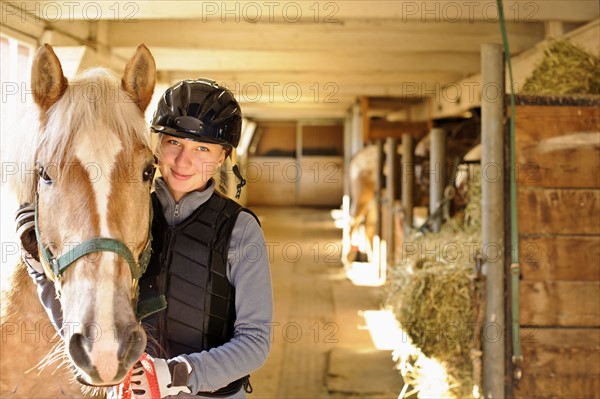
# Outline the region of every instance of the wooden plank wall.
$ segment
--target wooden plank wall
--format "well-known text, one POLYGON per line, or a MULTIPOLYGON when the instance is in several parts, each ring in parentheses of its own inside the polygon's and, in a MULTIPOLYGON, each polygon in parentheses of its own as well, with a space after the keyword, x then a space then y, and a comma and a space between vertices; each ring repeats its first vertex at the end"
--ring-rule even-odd
POLYGON ((342 201, 343 191, 343 126, 339 124, 320 124, 316 122, 302 124, 298 122, 260 121, 257 130, 258 140, 256 153, 249 156, 247 161, 241 168, 248 183, 247 192, 247 203, 252 206, 302 206, 339 207, 342 201))
POLYGON ((519 398, 600 398, 600 107, 519 105, 516 112, 516 132, 518 199, 518 215, 522 277, 520 288, 520 311, 521 341, 524 359, 522 364, 523 376, 519 384, 513 386, 513 396, 519 398))

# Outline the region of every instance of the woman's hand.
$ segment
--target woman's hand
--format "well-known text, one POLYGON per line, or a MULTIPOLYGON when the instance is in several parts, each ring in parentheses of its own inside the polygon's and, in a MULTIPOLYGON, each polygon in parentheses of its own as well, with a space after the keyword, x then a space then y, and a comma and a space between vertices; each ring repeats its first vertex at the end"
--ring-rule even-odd
POLYGON ((181 392, 186 393, 191 393, 190 389, 186 386, 189 373, 188 367, 185 363, 174 361, 167 362, 166 360, 152 357, 146 353, 144 353, 125 379, 125 381, 117 387, 117 397, 128 399, 157 399, 164 398, 170 395, 176 395, 181 392))
POLYGON ((22 249, 34 259, 39 262, 38 245, 35 230, 35 208, 34 204, 25 203, 21 205, 17 212, 15 217, 16 225, 16 231, 20 241, 22 249))

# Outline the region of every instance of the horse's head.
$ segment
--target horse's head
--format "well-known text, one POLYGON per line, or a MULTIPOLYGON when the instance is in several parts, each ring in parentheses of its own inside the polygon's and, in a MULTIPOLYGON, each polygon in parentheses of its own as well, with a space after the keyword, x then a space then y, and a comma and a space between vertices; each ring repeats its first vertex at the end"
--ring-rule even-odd
POLYGON ((50 45, 43 45, 34 58, 31 81, 33 96, 40 112, 39 142, 36 154, 38 181, 36 188, 38 240, 42 263, 48 276, 55 281, 63 312, 63 334, 66 349, 81 383, 98 386, 114 385, 122 381, 131 366, 143 352, 146 344, 146 335, 137 322, 133 306, 137 290, 138 261, 148 242, 150 218, 150 190, 155 161, 150 146, 149 132, 143 113, 150 101, 154 88, 156 70, 154 60, 148 49, 142 44, 127 64, 122 79, 103 69, 93 69, 69 83, 63 75, 62 67, 50 45))

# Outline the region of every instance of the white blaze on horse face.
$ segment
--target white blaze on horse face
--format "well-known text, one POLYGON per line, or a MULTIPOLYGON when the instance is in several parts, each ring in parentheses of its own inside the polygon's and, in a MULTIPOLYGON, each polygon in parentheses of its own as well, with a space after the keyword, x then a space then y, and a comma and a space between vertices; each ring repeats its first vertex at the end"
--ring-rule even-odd
POLYGON ((91 180, 95 196, 98 214, 100 218, 100 228, 99 235, 103 237, 112 237, 108 227, 108 199, 110 195, 112 186, 111 181, 111 174, 117 160, 117 156, 122 149, 122 144, 117 134, 113 132, 107 133, 108 128, 103 126, 99 126, 98 130, 102 130, 102 133, 91 132, 88 134, 80 136, 77 145, 73 146, 76 148, 76 156, 87 171, 91 180), (104 137, 105 142, 99 143, 95 138, 104 137))
MULTIPOLYGON (((96 367, 100 376, 103 381, 112 381, 118 370, 118 362, 117 355, 120 343, 114 337, 114 330, 117 319, 114 313, 115 307, 114 300, 117 296, 115 290, 115 265, 114 260, 116 255, 106 252, 101 255, 99 264, 95 265, 96 269, 92 294, 95 298, 87 298, 88 305, 80 306, 82 312, 86 312, 85 308, 93 304, 94 323, 98 327, 100 335, 95 337, 90 355, 91 361, 96 367)), ((111 180, 111 173, 114 168, 118 155, 123 147, 117 133, 109 132, 106 126, 98 126, 99 131, 79 136, 79 140, 74 147, 76 151, 76 156, 88 172, 95 198, 97 213, 99 217, 99 229, 98 236, 104 237, 115 238, 108 226, 108 202, 112 187, 111 180), (99 143, 95 138, 104 137, 103 143, 99 143)))

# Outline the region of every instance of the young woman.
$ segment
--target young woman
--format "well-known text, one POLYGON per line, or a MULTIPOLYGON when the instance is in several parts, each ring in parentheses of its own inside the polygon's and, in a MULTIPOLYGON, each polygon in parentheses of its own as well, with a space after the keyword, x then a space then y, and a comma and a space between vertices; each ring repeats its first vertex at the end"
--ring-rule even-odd
MULTIPOLYGON (((251 389, 247 376, 264 363, 270 348, 270 329, 273 310, 272 291, 268 258, 263 233, 254 214, 216 191, 214 176, 239 141, 241 130, 241 110, 231 92, 208 79, 185 80, 166 90, 159 102, 152 124, 152 131, 160 134, 156 152, 161 176, 155 182, 155 191, 152 195, 154 215, 152 229, 152 256, 147 271, 140 280, 140 302, 164 295, 168 306, 146 318, 143 323, 150 337, 147 351, 124 384, 114 389, 111 395, 117 397, 133 394, 135 398, 194 397, 198 396, 244 398, 251 389)), ((54 286, 47 280, 34 260, 29 259, 30 273, 38 285, 40 297, 57 329, 61 328, 60 304, 53 293, 54 286)), ((23 227, 23 215, 22 211, 17 218, 17 225, 23 227)), ((29 237, 21 227, 22 241, 29 237)))

